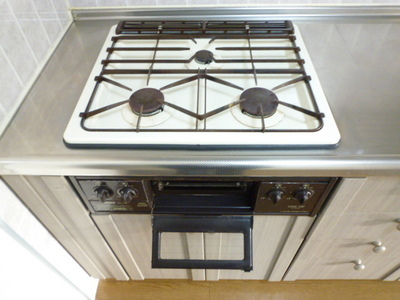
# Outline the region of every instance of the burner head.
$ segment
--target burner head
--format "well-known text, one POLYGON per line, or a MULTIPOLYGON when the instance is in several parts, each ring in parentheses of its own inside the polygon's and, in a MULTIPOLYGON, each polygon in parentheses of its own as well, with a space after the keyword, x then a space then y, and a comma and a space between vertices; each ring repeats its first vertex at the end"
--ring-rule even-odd
POLYGON ((243 113, 253 117, 258 117, 258 118, 271 116, 276 112, 278 104, 278 99, 276 95, 271 91, 267 89, 263 88, 256 87, 245 90, 240 96, 240 99, 246 99, 240 103, 240 107, 243 113))
POLYGON ((142 115, 153 115, 161 111, 163 107, 164 95, 160 90, 152 88, 143 88, 134 92, 131 96, 129 100, 129 104, 133 113, 138 114, 142 113, 142 115))
POLYGON ((205 50, 199 50, 201 51, 197 51, 194 56, 194 60, 198 63, 204 65, 210 64, 213 61, 214 57, 213 53, 211 51, 205 50))

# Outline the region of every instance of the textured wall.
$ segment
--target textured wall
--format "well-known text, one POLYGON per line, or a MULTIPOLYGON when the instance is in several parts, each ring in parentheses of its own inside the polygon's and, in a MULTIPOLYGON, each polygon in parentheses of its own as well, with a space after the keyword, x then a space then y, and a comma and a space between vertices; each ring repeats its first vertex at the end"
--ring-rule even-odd
POLYGON ((70 18, 69 9, 67 0, 0 0, 0 116, 0 134, 14 113, 33 78, 43 64, 46 57, 52 51, 54 44, 71 21, 70 18))
POLYGON ((359 4, 396 4, 400 5, 400 0, 69 0, 70 5, 73 7, 93 7, 116 6, 124 6, 128 5, 137 6, 171 5, 189 6, 198 5, 264 5, 272 4, 276 5, 280 4, 285 5, 330 4, 338 5, 359 4))

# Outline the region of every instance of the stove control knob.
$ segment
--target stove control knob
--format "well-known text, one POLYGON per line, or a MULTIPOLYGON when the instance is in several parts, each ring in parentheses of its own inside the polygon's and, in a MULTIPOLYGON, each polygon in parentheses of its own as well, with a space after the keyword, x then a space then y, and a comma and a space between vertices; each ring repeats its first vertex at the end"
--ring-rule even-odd
POLYGON ((279 188, 275 188, 267 192, 267 195, 266 195, 268 199, 272 200, 273 203, 276 204, 281 200, 282 200, 285 194, 284 190, 283 190, 279 188))
POLYGON ((295 199, 296 199, 301 203, 299 204, 304 204, 306 201, 310 199, 313 194, 313 191, 307 188, 302 188, 296 191, 295 191, 293 195, 295 199))
POLYGON ((133 199, 138 197, 138 194, 136 190, 131 187, 124 187, 118 191, 118 193, 122 198, 125 203, 129 203, 133 201, 133 199))
POLYGON ((100 185, 102 186, 95 187, 94 190, 93 190, 97 197, 99 201, 104 202, 106 202, 107 199, 112 197, 114 193, 113 192, 111 189, 104 185, 100 185))

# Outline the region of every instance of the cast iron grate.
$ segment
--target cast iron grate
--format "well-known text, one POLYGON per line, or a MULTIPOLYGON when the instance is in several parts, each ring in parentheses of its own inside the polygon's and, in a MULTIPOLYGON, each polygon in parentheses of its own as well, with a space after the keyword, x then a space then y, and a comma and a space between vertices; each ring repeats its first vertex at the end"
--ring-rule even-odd
MULTIPOLYGON (((215 131, 240 132, 244 131, 261 132, 276 131, 280 132, 317 131, 322 128, 324 114, 319 110, 309 83, 311 79, 307 74, 303 66, 304 60, 299 56, 300 49, 295 42, 294 28, 290 21, 241 22, 237 21, 176 21, 162 22, 148 21, 144 22, 134 21, 121 21, 116 30, 117 35, 112 37, 112 45, 107 50, 107 58, 101 61, 102 69, 99 75, 95 77, 96 84, 85 111, 80 113, 82 128, 89 131, 161 131, 215 131), (313 109, 305 108, 272 97, 272 106, 282 105, 317 119, 319 125, 315 128, 309 129, 272 129, 265 126, 265 120, 272 112, 270 110, 265 116, 262 108, 266 106, 260 103, 257 112, 260 121, 260 128, 238 129, 209 129, 205 126, 200 128, 197 121, 205 121, 209 118, 238 105, 242 106, 246 99, 239 99, 204 113, 189 110, 167 101, 159 94, 166 90, 193 82, 208 81, 237 90, 244 91, 245 87, 233 83, 219 77, 228 74, 240 74, 253 76, 254 85, 258 86, 258 76, 282 74, 296 75, 296 77, 269 88, 266 93, 273 94, 278 90, 301 82, 306 85, 313 109), (196 127, 191 129, 175 129, 141 128, 141 119, 148 114, 143 105, 134 111, 138 118, 134 129, 90 128, 85 125, 85 120, 128 103, 134 108, 132 101, 133 97, 98 108, 93 109, 92 104, 100 85, 104 82, 129 91, 135 92, 132 88, 108 77, 115 75, 137 75, 139 74, 146 76, 147 87, 153 75, 165 76, 168 80, 168 74, 182 74, 188 77, 168 83, 160 88, 152 103, 145 102, 147 107, 155 107, 159 110, 166 106, 196 119, 196 127), (181 59, 157 58, 157 53, 164 52, 184 52, 190 50, 190 47, 167 47, 159 45, 161 40, 187 40, 195 45, 200 37, 208 40, 209 45, 218 40, 247 40, 247 47, 233 45, 214 48, 217 50, 230 52, 239 51, 247 51, 248 57, 244 58, 232 58, 224 59, 216 57, 208 51, 198 51, 190 57, 181 59), (204 65, 215 63, 225 65, 243 63, 250 67, 240 69, 228 68, 211 69, 206 67, 202 68, 154 68, 162 64, 166 66, 176 64, 189 64, 194 61, 204 65), (295 58, 254 58, 254 53, 260 51, 291 51, 295 58), (113 53, 120 52, 134 53, 136 51, 147 51, 153 55, 151 59, 111 57, 113 53), (286 40, 290 42, 290 46, 252 46, 252 40, 286 40), (138 46, 124 47, 119 46, 119 41, 135 41, 138 40, 155 40, 155 46, 149 47, 138 46), (260 68, 255 65, 260 63, 267 64, 275 64, 286 63, 297 66, 289 68, 260 68), (135 65, 140 66, 144 64, 150 64, 150 68, 122 67, 115 68, 114 66, 135 65)), ((143 87, 144 92, 155 93, 150 89, 143 87)), ((199 91, 196 98, 199 103, 199 91)))

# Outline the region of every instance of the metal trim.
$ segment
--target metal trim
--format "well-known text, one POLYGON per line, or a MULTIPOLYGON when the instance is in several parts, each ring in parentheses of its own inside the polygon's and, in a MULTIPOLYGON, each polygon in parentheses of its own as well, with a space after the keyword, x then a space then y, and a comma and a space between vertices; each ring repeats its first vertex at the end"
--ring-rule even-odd
POLYGON ((179 19, 196 20, 200 19, 213 20, 264 20, 267 18, 271 20, 280 19, 295 19, 342 18, 370 18, 374 17, 379 18, 397 18, 400 14, 400 5, 338 5, 336 6, 285 6, 263 7, 252 6, 250 7, 208 7, 186 8, 168 7, 158 8, 109 8, 105 9, 95 8, 72 8, 71 13, 74 20, 127 20, 131 19, 140 20, 159 20, 161 16, 165 20, 174 20, 179 19))

